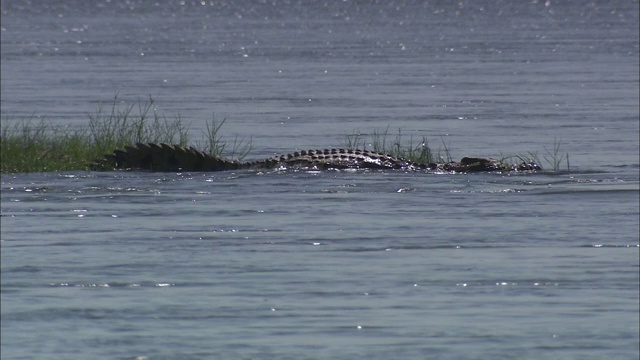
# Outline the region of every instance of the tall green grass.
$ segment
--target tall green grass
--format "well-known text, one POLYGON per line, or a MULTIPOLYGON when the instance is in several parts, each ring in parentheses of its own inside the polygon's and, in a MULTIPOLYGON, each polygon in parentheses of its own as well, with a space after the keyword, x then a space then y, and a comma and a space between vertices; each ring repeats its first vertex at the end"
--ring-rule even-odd
MULTIPOLYGON (((453 161, 449 148, 449 146, 441 136, 441 143, 436 151, 432 149, 426 136, 421 137, 417 142, 411 134, 407 139, 399 128, 394 137, 389 132, 389 126, 383 130, 375 129, 367 136, 356 130, 345 138, 344 144, 345 148, 354 149, 371 150, 388 154, 415 162, 427 164, 434 163, 447 163, 453 161)), ((562 145, 561 140, 555 139, 552 148, 543 147, 544 152, 541 156, 536 152, 529 152, 522 154, 503 156, 498 160, 508 168, 510 164, 529 163, 535 163, 543 170, 555 172, 570 170, 569 153, 561 151, 562 145)))
POLYGON ((100 149, 114 149, 126 145, 134 144, 140 142, 171 143, 187 145, 188 141, 188 128, 178 116, 170 120, 156 112, 153 97, 147 101, 131 104, 119 105, 116 96, 108 112, 104 112, 103 108, 100 106, 95 114, 89 116, 89 122, 88 131, 80 130, 100 149))
POLYGON ((387 126, 384 130, 374 129, 369 136, 364 135, 359 131, 355 131, 351 134, 346 136, 344 144, 347 148, 352 149, 373 150, 371 151, 386 153, 393 156, 407 159, 415 162, 428 164, 433 163, 453 162, 448 146, 441 137, 442 145, 434 152, 429 144, 427 137, 423 136, 416 141, 411 133, 408 138, 403 134, 400 128, 393 138, 390 138, 389 127, 387 126))
MULTIPOLYGON (((121 104, 116 96, 107 110, 100 106, 94 114, 89 115, 89 126, 74 129, 55 125, 42 121, 36 122, 32 119, 24 121, 15 121, 3 118, 0 135, 0 173, 84 170, 92 161, 116 149, 140 142, 145 143, 149 142, 179 144, 185 146, 189 144, 189 128, 179 116, 169 119, 155 111, 153 98, 131 104, 121 104)), ((220 129, 225 120, 219 123, 213 120, 207 123, 207 132, 203 134, 203 150, 220 156, 230 149, 230 156, 241 160, 251 149, 251 142, 237 138, 229 148, 221 139, 220 129)))
POLYGON ((203 136, 206 140, 196 141, 196 148, 201 149, 206 153, 218 155, 224 155, 230 158, 240 160, 244 159, 252 151, 252 137, 248 139, 244 137, 241 138, 236 136, 231 144, 221 141, 221 135, 220 130, 226 121, 225 119, 218 123, 213 118, 211 121, 206 123, 206 131, 203 136))
POLYGON ((541 156, 537 151, 533 152, 529 152, 522 154, 504 156, 499 160, 504 163, 522 162, 529 163, 536 163, 544 170, 553 172, 570 171, 570 162, 569 153, 561 151, 562 145, 561 139, 554 138, 554 140, 552 148, 543 147, 544 152, 541 156))

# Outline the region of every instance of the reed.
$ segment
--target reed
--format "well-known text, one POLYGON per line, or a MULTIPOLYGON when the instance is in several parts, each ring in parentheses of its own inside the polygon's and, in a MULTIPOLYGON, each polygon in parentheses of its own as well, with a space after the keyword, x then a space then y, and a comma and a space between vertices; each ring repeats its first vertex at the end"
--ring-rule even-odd
MULTIPOLYGON (((397 157, 401 157, 414 162, 423 163, 447 163, 453 161, 450 150, 450 146, 446 143, 444 137, 440 137, 441 143, 436 152, 432 150, 426 137, 424 136, 415 142, 413 135, 409 135, 408 141, 399 128, 394 138, 390 140, 389 127, 387 126, 384 130, 374 129, 370 135, 366 135, 356 129, 350 135, 346 135, 344 146, 350 149, 360 149, 386 153, 397 157)), ((502 155, 499 161, 506 167, 511 164, 518 163, 536 163, 542 170, 554 172, 570 171, 569 153, 561 151, 562 145, 561 139, 555 138, 552 148, 543 147, 543 154, 539 156, 538 152, 528 152, 524 154, 510 155, 506 156, 502 155)))
MULTIPOLYGON (((141 142, 168 143, 186 146, 189 142, 188 128, 179 116, 170 119, 156 112, 153 98, 132 104, 121 104, 116 96, 106 112, 102 106, 98 107, 96 113, 89 115, 89 126, 74 129, 50 124, 43 121, 35 122, 32 118, 25 121, 13 121, 9 118, 3 119, 0 134, 0 173, 13 173, 83 170, 94 160, 119 148, 141 142)), ((226 156, 225 151, 230 148, 230 156, 241 160, 251 149, 251 140, 236 138, 229 148, 223 140, 219 131, 224 122, 218 123, 212 121, 203 135, 207 153, 226 156)))
POLYGON ((252 137, 248 139, 244 137, 241 138, 237 136, 234 139, 229 148, 228 143, 221 140, 221 135, 220 130, 226 121, 226 118, 218 123, 214 117, 211 121, 206 123, 206 130, 204 134, 205 141, 196 141, 196 148, 200 149, 206 153, 218 155, 224 155, 232 159, 239 160, 243 160, 252 150, 252 137))
POLYGON ((535 152, 529 152, 522 154, 504 156, 499 160, 504 163, 522 162, 529 163, 535 163, 539 165, 542 170, 553 172, 570 171, 570 162, 569 153, 561 151, 562 145, 562 140, 560 139, 554 138, 553 146, 551 148, 543 147, 544 153, 540 156, 537 151, 535 152), (564 162, 565 167, 561 166, 564 162))
POLYGON ((426 135, 416 140, 411 133, 407 139, 400 128, 391 140, 388 126, 383 130, 375 128, 369 136, 363 134, 357 130, 346 136, 344 146, 349 149, 356 149, 369 150, 386 153, 394 156, 403 158, 415 162, 428 164, 431 163, 441 163, 453 161, 448 147, 443 138, 441 138, 442 144, 435 153, 430 146, 426 135))
POLYGON ((89 115, 89 124, 88 135, 99 149, 110 151, 121 146, 133 144, 140 142, 173 143, 184 145, 188 144, 188 126, 184 124, 179 116, 169 120, 163 115, 158 114, 154 106, 154 99, 150 97, 148 101, 131 104, 119 104, 116 96, 111 104, 109 112, 105 113, 101 105, 94 115, 89 115), (133 111, 137 107, 137 112, 133 111))
POLYGON ((85 165, 81 159, 89 156, 91 145, 85 131, 78 130, 70 130, 44 123, 44 121, 35 124, 32 119, 7 126, 8 121, 4 119, 2 127, 0 149, 1 160, 0 165, 2 173, 68 170, 81 168, 85 165))

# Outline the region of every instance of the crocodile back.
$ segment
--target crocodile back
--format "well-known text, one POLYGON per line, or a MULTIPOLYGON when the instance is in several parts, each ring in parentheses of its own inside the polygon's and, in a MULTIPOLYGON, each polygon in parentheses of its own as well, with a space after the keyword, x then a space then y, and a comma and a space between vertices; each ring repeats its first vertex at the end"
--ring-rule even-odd
POLYGON ((415 163, 408 160, 382 153, 365 150, 355 149, 325 149, 323 150, 310 150, 290 153, 277 156, 264 160, 248 163, 247 166, 251 168, 256 168, 282 166, 289 168, 310 168, 327 169, 331 168, 338 169, 403 169, 412 171, 415 170, 426 169, 428 165, 415 163))
POLYGON ((340 149, 306 150, 276 156, 261 160, 241 163, 237 161, 202 152, 192 147, 187 148, 180 145, 157 144, 151 143, 145 144, 139 143, 134 146, 125 146, 125 150, 117 150, 95 161, 88 166, 92 170, 106 171, 115 169, 136 170, 144 170, 160 172, 203 171, 203 172, 242 169, 272 169, 280 167, 288 168, 327 169, 394 169, 408 171, 446 172, 452 173, 488 172, 534 171, 540 170, 539 165, 532 163, 525 163, 518 165, 508 164, 501 161, 488 158, 465 157, 459 162, 422 164, 398 157, 383 153, 365 150, 353 149, 340 149))

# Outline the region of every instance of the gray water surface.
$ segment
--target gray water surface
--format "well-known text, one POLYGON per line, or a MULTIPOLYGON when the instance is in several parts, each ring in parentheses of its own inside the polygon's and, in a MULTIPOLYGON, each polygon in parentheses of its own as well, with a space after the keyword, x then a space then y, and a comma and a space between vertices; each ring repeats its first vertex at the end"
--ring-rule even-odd
POLYGON ((343 146, 345 134, 402 129, 403 134, 428 138, 435 150, 444 142, 456 160, 466 155, 499 157, 533 151, 545 156, 557 141, 570 156, 570 170, 529 174, 428 174, 397 171, 248 171, 208 173, 85 172, 3 174, 1 188, 1 356, 8 359, 177 359, 637 359, 639 355, 639 209, 638 2, 603 4, 584 2, 275 2, 263 3, 110 1, 57 3, 2 0, 1 84, 2 126, 24 119, 43 120, 72 128, 83 126, 101 104, 107 108, 116 94, 122 106, 153 96, 158 113, 184 118, 196 139, 208 119, 228 119, 223 130, 227 139, 252 136, 254 159, 301 149, 343 146))

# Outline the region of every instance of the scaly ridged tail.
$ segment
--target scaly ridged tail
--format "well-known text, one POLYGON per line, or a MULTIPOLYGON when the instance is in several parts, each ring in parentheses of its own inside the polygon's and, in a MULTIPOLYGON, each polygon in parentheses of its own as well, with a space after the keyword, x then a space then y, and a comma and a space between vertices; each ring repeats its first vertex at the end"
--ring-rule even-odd
POLYGON ((134 170, 145 170, 158 172, 203 171, 220 171, 238 169, 242 166, 239 162, 204 153, 192 147, 188 148, 179 145, 159 144, 150 143, 148 144, 139 143, 134 146, 125 146, 125 150, 115 150, 114 152, 94 161, 89 166, 90 170, 101 171, 108 171, 117 169, 134 170))

